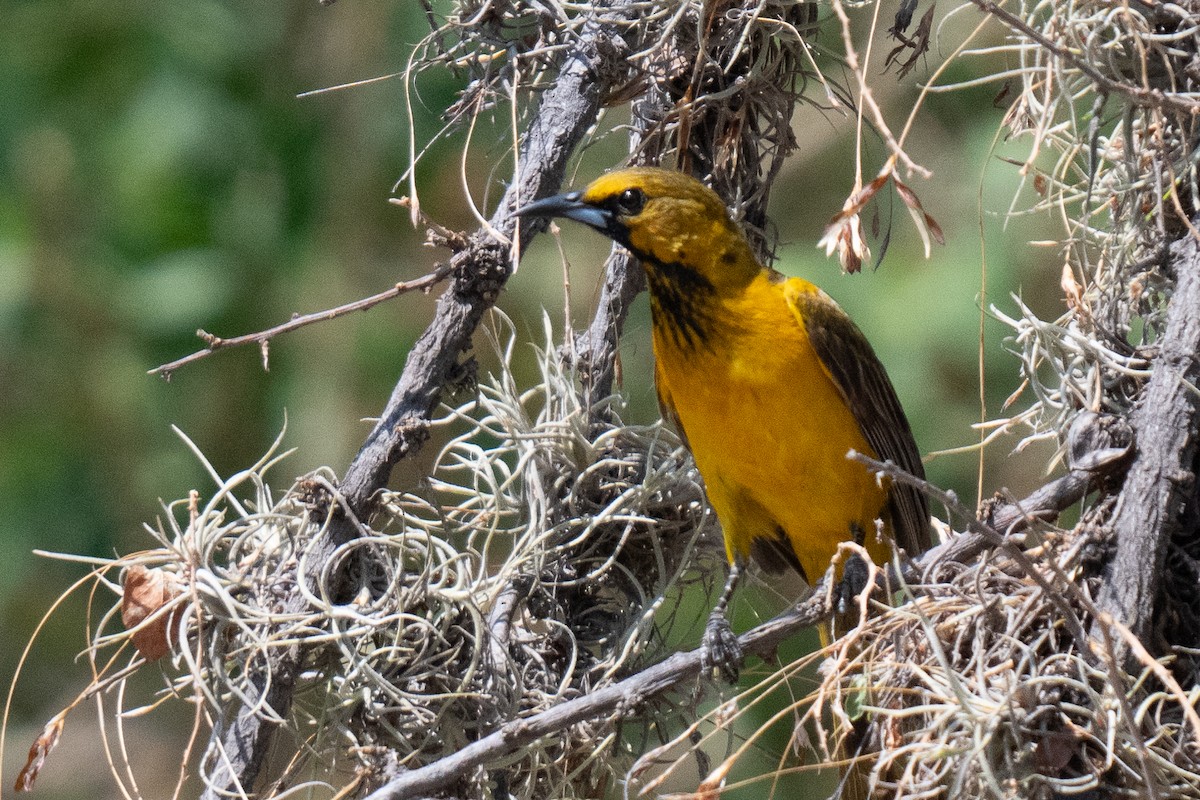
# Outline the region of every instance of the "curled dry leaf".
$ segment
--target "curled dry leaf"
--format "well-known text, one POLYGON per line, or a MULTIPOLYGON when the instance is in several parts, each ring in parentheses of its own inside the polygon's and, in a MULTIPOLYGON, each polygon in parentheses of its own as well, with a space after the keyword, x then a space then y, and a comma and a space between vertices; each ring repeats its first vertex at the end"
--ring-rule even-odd
POLYGON ((16 792, 24 792, 31 791, 45 761, 58 742, 65 724, 65 714, 60 713, 48 723, 30 748, 26 763, 19 773, 14 788, 16 792))
POLYGON ((827 227, 823 236, 817 246, 824 248, 827 257, 836 250, 843 270, 851 274, 859 272, 864 261, 870 257, 870 251, 863 230, 861 218, 857 213, 847 215, 843 213, 835 217, 827 227))
POLYGON ((944 245, 945 240, 943 231, 935 220, 925 211, 916 193, 899 179, 893 176, 893 182, 902 200, 909 211, 923 241, 925 257, 930 258, 930 237, 940 245, 944 245))
POLYGON ((148 569, 140 565, 135 565, 126 570, 122 603, 122 621, 126 629, 133 630, 132 639, 137 650, 150 663, 164 656, 170 649, 170 639, 177 627, 178 616, 172 611, 155 614, 182 593, 176 576, 161 569, 148 569))
POLYGON ((849 273, 859 272, 863 262, 871 256, 864 234, 860 214, 870 200, 891 180, 908 210, 922 239, 926 258, 930 256, 931 240, 944 245, 944 233, 934 218, 925 211, 916 193, 895 175, 895 155, 888 160, 875 179, 847 199, 842 210, 832 218, 818 244, 829 256, 836 250, 843 270, 849 273))
POLYGON ((1060 282, 1068 309, 1078 312, 1085 312, 1086 310, 1081 286, 1075 277, 1071 266, 1069 262, 1063 265, 1060 282))

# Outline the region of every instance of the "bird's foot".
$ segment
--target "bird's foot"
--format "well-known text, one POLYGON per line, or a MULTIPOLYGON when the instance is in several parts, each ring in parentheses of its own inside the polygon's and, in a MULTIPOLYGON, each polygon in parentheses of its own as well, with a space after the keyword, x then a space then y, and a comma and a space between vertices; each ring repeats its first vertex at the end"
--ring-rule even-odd
POLYGON ((725 586, 718 601, 710 614, 705 630, 702 647, 702 667, 707 672, 718 674, 730 683, 736 682, 744 655, 739 641, 732 629, 727 616, 727 609, 740 578, 741 566, 736 560, 731 563, 725 586))
POLYGON ((852 554, 846 561, 838 587, 837 598, 835 606, 839 613, 849 613, 851 606, 866 587, 870 574, 869 568, 857 554, 852 554))
POLYGON ((722 608, 718 607, 710 614, 705 630, 702 647, 702 667, 706 672, 717 674, 728 682, 733 684, 737 681, 744 656, 743 649, 722 608))

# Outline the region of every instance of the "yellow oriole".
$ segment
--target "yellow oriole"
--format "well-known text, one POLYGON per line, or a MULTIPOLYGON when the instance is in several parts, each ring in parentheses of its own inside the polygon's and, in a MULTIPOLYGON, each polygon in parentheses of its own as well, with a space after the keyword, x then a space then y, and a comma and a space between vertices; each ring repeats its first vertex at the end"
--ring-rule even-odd
POLYGON ((710 648, 737 646, 722 617, 740 562, 751 556, 770 572, 793 566, 810 583, 824 574, 842 541, 858 539, 878 564, 890 559, 890 546, 876 535, 875 519, 882 518, 897 544, 913 556, 929 547, 929 517, 925 498, 912 487, 881 482, 861 464, 847 459, 849 449, 892 462, 912 474, 924 474, 909 424, 885 370, 861 331, 830 297, 808 281, 787 277, 758 263, 746 238, 714 191, 683 173, 655 168, 632 168, 606 174, 582 190, 533 202, 517 212, 523 216, 558 216, 582 222, 620 243, 639 259, 647 275, 650 294, 657 389, 663 412, 677 423, 693 455, 722 528, 732 576, 717 609, 725 628, 705 636, 710 648))

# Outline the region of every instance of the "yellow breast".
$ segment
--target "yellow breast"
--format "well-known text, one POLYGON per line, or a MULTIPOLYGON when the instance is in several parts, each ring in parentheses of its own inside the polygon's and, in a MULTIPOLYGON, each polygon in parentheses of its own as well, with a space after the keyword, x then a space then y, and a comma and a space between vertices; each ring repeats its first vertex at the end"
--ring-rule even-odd
POLYGON ((706 340, 688 346, 655 317, 654 342, 660 395, 676 412, 723 528, 729 557, 750 555, 755 538, 786 536, 810 582, 821 577, 840 543, 852 538, 854 529, 864 532, 874 560, 886 559, 889 550, 876 540, 874 522, 886 503, 886 491, 862 465, 845 459, 850 448, 874 456, 849 408, 813 349, 786 298, 785 285, 793 291, 819 291, 797 278, 785 283, 765 270, 740 292, 718 297, 708 316, 706 340))

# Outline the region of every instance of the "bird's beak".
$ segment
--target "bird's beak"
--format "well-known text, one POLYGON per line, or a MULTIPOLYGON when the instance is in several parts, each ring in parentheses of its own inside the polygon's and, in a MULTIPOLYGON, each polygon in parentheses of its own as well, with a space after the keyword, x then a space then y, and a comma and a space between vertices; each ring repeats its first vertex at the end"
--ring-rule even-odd
POLYGON ((581 192, 577 191, 545 198, 526 205, 514 212, 519 216, 561 217, 583 223, 603 233, 608 233, 611 229, 613 220, 610 211, 589 204, 583 201, 581 192))

